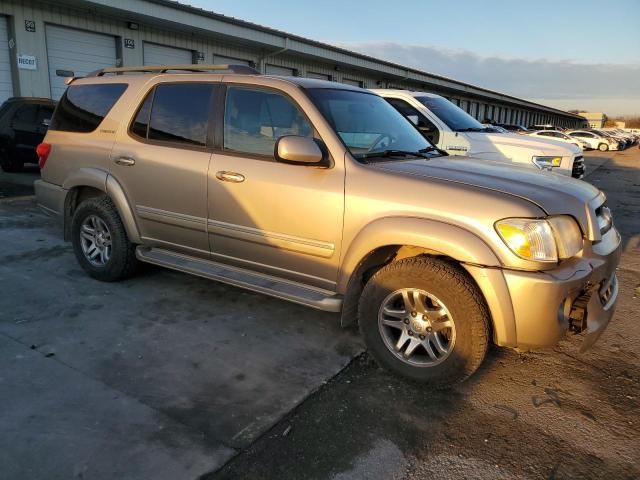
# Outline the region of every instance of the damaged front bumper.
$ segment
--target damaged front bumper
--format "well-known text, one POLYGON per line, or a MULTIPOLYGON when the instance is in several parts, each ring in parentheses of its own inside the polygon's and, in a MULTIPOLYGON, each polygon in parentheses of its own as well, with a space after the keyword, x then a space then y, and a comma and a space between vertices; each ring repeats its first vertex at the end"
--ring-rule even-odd
POLYGON ((560 340, 567 330, 585 334, 580 351, 586 350, 594 344, 608 325, 615 311, 618 292, 618 283, 616 272, 621 253, 621 237, 615 228, 611 228, 599 242, 586 246, 580 257, 569 260, 558 268, 550 271, 538 272, 503 271, 512 302, 516 327, 517 348, 532 348, 553 346, 560 340))

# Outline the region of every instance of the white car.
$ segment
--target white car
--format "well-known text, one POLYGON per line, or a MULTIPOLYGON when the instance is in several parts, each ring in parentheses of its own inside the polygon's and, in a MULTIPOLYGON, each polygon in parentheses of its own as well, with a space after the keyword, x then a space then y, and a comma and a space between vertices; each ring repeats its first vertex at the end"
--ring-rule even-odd
POLYGON ((515 162, 534 168, 551 171, 576 178, 583 178, 585 170, 582 150, 574 145, 546 139, 511 133, 500 133, 493 127, 485 127, 474 118, 445 98, 434 94, 402 90, 374 89, 373 92, 383 97, 418 128, 430 142, 451 155, 464 155, 487 160, 515 162))
POLYGON ((578 137, 572 137, 562 132, 555 130, 541 130, 539 131, 534 131, 528 134, 534 137, 541 137, 562 142, 571 144, 576 146, 584 150, 590 149, 591 147, 589 143, 585 141, 578 137))
POLYGON ((595 132, 584 130, 575 130, 567 132, 567 135, 573 138, 578 138, 588 143, 592 149, 597 149, 601 151, 618 150, 619 144, 617 141, 612 138, 605 136, 595 132))

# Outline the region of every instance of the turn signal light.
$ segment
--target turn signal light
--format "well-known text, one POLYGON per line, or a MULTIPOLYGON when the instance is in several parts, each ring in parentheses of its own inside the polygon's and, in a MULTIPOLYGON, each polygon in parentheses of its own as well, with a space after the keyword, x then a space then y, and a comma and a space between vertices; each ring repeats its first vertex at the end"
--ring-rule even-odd
POLYGON ((44 168, 46 162, 51 152, 52 145, 48 143, 42 143, 37 146, 36 151, 39 160, 38 163, 40 169, 44 168))

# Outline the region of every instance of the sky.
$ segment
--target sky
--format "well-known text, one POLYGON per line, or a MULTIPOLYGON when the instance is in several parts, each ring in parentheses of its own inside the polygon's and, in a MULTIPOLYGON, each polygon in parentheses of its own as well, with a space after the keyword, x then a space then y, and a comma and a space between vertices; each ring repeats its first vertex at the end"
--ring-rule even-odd
POLYGON ((365 2, 328 0, 311 3, 299 0, 180 0, 181 2, 398 63, 563 109, 602 111, 611 116, 640 114, 640 0, 538 0, 524 2, 520 0, 452 0, 392 1, 369 0, 365 2))

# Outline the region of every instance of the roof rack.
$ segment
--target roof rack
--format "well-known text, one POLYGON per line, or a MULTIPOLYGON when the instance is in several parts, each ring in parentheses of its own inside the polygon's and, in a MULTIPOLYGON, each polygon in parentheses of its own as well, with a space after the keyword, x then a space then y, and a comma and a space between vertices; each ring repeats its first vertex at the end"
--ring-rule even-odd
POLYGON ((204 64, 185 64, 183 65, 168 65, 150 66, 128 67, 123 67, 105 68, 89 73, 86 77, 98 77, 107 74, 119 74, 136 72, 147 73, 166 73, 169 71, 179 71, 197 73, 204 73, 214 71, 227 71, 235 74, 260 75, 259 71, 251 67, 244 65, 222 64, 212 64, 208 65, 204 64))

